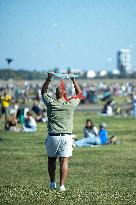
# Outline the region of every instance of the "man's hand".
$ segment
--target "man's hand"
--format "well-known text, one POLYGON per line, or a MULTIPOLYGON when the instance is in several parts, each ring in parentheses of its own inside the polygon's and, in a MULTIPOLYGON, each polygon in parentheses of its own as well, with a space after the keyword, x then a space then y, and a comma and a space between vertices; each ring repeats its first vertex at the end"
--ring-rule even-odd
POLYGON ((53 75, 52 73, 48 73, 48 78, 46 79, 50 80, 51 80, 51 79, 53 75))
POLYGON ((71 77, 71 79, 73 83, 75 89, 76 95, 81 94, 79 93, 83 93, 82 92, 78 84, 75 79, 75 77, 71 77))
POLYGON ((45 82, 42 87, 41 91, 41 95, 44 95, 44 93, 47 93, 48 87, 50 82, 53 75, 52 73, 48 73, 48 77, 47 77, 45 82))
POLYGON ((75 77, 71 77, 72 82, 75 81, 75 77))

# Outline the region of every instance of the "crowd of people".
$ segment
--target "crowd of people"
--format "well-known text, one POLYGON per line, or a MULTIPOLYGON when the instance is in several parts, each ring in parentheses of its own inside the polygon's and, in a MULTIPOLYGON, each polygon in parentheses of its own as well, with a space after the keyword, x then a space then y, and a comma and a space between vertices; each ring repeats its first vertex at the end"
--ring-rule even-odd
MULTIPOLYGON (((4 89, 1 89, 0 104, 0 116, 1 118, 4 114, 5 121, 4 128, 6 131, 23 132, 36 132, 37 130, 37 123, 40 122, 46 123, 48 121, 47 114, 45 107, 42 102, 40 86, 35 86, 35 90, 29 85, 25 83, 24 86, 25 92, 23 91, 20 95, 19 91, 17 95, 17 87, 15 90, 13 87, 4 89), (12 94, 8 94, 8 92, 10 93, 12 94)), ((99 126, 99 131, 96 127, 91 119, 87 119, 86 124, 83 130, 85 136, 81 139, 76 141, 75 140, 73 145, 76 146, 80 147, 85 146, 96 145, 109 144, 111 139, 108 136, 107 127, 105 123, 101 123, 99 126)), ((115 108, 115 103, 113 99, 113 98, 108 97, 111 96, 111 90, 110 92, 106 90, 107 93, 104 98, 105 103, 102 109, 101 114, 107 116, 111 116, 113 115, 113 111, 115 108)), ((135 95, 131 93, 130 95, 132 116, 136 117, 136 99, 135 95)), ((52 91, 53 87, 50 88, 50 93, 52 93, 52 91)), ((132 91, 130 88, 127 90, 132 91)), ((81 99, 81 103, 83 103, 82 101, 81 99)), ((133 88, 134 90, 134 85, 133 88)), ((123 91, 125 90, 124 88, 123 91)), ((113 135, 112 138, 113 140, 113 135)))
MULTIPOLYGON (((5 130, 16 131, 33 132, 37 130, 37 122, 47 122, 47 115, 45 107, 43 105, 41 93, 41 84, 33 84, 28 82, 24 82, 24 84, 19 87, 12 83, 8 83, 7 85, 0 85, 0 117, 5 116, 5 130), (20 126, 17 125, 20 124, 20 126)), ((136 87, 134 82, 126 83, 107 85, 101 82, 95 85, 91 84, 89 85, 85 83, 80 86, 83 92, 85 98, 81 100, 80 104, 84 104, 85 105, 91 103, 97 103, 98 100, 103 102, 103 107, 99 113, 105 116, 120 115, 125 111, 126 116, 131 116, 136 117, 136 97, 135 93, 136 91, 136 87), (128 96, 127 100, 124 100, 123 103, 117 103, 114 99, 115 96, 125 97, 128 96)), ((67 82, 65 86, 69 97, 71 95, 74 93, 74 88, 67 82)), ((51 95, 54 93, 55 83, 49 87, 49 91, 51 95)))
POLYGON ((36 132, 37 130, 37 122, 47 122, 46 111, 44 107, 44 110, 40 104, 40 102, 35 99, 32 105, 27 105, 30 103, 24 98, 22 98, 18 100, 14 98, 14 96, 9 95, 5 89, 0 97, 0 118, 2 118, 4 116, 5 123, 4 121, 4 127, 5 131, 24 132, 36 132))
POLYGON ((135 82, 115 83, 111 83, 107 84, 100 82, 102 83, 97 83, 96 85, 92 85, 88 86, 87 85, 83 85, 83 91, 85 98, 85 100, 80 103, 86 104, 88 103, 99 104, 100 101, 104 104, 102 110, 98 112, 106 116, 119 115, 127 116, 131 116, 136 117, 136 84, 135 82), (121 100, 116 100, 117 98, 121 100))
MULTIPOLYGON (((83 82, 85 83, 79 84, 82 90, 85 97, 85 98, 81 100, 80 104, 84 105, 95 104, 99 105, 99 101, 102 106, 103 104, 103 108, 99 108, 99 113, 101 113, 106 116, 116 115, 120 115, 131 116, 136 117, 136 83, 134 82, 116 83, 107 84, 102 82, 98 82, 94 84, 90 83, 90 84, 85 81, 83 82), (116 100, 116 96, 117 97, 125 100, 116 100)), ((37 122, 38 120, 40 121, 44 120, 44 113, 42 117, 40 111, 39 113, 39 108, 37 108, 37 104, 43 105, 41 104, 42 100, 41 91, 42 83, 32 83, 25 81, 24 84, 18 85, 17 85, 11 81, 11 82, 6 84, 6 85, 1 83, 0 86, 0 93, 1 103, 0 103, 3 108, 4 109, 0 111, 2 115, 5 111, 4 110, 8 103, 4 102, 5 105, 2 105, 2 99, 4 96, 4 92, 6 89, 8 93, 7 98, 11 97, 12 95, 12 100, 9 102, 15 103, 15 107, 16 106, 16 102, 20 102, 22 104, 19 106, 25 106, 25 104, 29 101, 33 102, 33 109, 32 111, 36 112, 37 118, 37 122)), ((69 96, 73 95, 74 91, 74 88, 68 81, 65 86, 66 91, 68 95, 69 96)), ((58 82, 54 81, 50 87, 49 86, 49 91, 51 95, 54 95, 54 91, 56 86, 58 82)), ((11 99, 6 99, 9 100, 11 99)))
MULTIPOLYGON (((19 132, 36 132, 37 130, 37 123, 40 122, 46 123, 48 121, 47 118, 47 114, 45 108, 44 109, 38 100, 34 101, 32 106, 28 109, 27 103, 24 98, 19 102, 17 101, 19 100, 13 100, 11 96, 5 91, 4 90, 3 94, 0 99, 1 99, 1 113, 0 118, 3 114, 5 118, 4 130, 8 131, 19 132)), ((110 140, 108 137, 107 127, 106 123, 101 123, 99 126, 99 131, 96 127, 91 119, 87 119, 85 127, 83 129, 84 137, 81 139, 76 141, 75 140, 73 145, 78 147, 96 145, 110 144, 110 140)), ((110 99, 104 106, 103 110, 103 114, 111 115, 112 113, 113 112, 109 111, 111 108, 107 108, 108 112, 106 114, 106 106, 109 107, 112 102, 110 99)))

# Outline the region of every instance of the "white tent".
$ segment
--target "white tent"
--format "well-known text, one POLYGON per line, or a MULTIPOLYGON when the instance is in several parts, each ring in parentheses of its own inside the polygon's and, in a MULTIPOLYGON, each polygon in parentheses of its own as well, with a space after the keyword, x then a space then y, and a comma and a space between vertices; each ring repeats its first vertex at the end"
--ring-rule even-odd
POLYGON ((113 75, 120 75, 120 71, 118 69, 114 69, 112 72, 113 75))
POLYGON ((100 70, 99 76, 103 77, 107 75, 108 74, 107 70, 102 70, 101 72, 100 70))
POLYGON ((96 72, 92 70, 89 70, 87 73, 87 78, 92 78, 96 77, 96 72))

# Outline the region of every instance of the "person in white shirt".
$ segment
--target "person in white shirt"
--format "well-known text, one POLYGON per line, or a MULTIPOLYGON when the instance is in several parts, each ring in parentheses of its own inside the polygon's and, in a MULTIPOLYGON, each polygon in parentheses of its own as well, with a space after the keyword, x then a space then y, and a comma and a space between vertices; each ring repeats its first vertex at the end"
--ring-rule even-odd
POLYGON ((86 121, 86 125, 83 130, 84 132, 84 137, 86 138, 92 136, 97 136, 98 134, 98 130, 94 125, 94 124, 91 119, 87 119, 86 121))
POLYGON ((113 115, 113 109, 111 105, 108 105, 107 108, 107 113, 105 113, 109 116, 113 115))
POLYGON ((19 107, 18 101, 15 101, 12 106, 10 110, 10 114, 13 115, 11 114, 15 115, 16 118, 19 107))
POLYGON ((98 130, 94 125, 94 124, 91 119, 87 119, 86 122, 86 126, 84 128, 84 138, 81 139, 77 141, 75 141, 75 146, 81 147, 83 146, 98 145, 101 143, 100 140, 99 136, 98 138, 99 133, 98 130))
POLYGON ((113 107, 112 107, 114 103, 115 102, 111 99, 108 101, 107 101, 103 108, 102 113, 104 116, 112 116, 113 114, 113 107))
POLYGON ((24 125, 23 130, 25 132, 35 132, 37 129, 37 125, 35 119, 33 117, 31 112, 27 112, 24 125))

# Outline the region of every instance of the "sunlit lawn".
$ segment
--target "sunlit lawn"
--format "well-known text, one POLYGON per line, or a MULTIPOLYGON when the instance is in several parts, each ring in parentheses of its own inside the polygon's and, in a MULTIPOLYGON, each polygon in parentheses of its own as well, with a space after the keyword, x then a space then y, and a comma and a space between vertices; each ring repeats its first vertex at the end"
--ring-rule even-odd
MULTIPOLYGON (((50 191, 48 187, 49 181, 47 170, 47 157, 44 148, 44 140, 47 133, 47 129, 45 124, 39 124, 37 133, 33 134, 0 132, 0 137, 2 140, 0 143, 0 204, 6 205, 10 204, 15 205, 32 204, 30 205, 41 204, 39 205, 47 204, 51 205, 56 204, 76 204, 111 205, 132 205, 136 204, 136 120, 131 118, 109 117, 96 116, 89 113, 76 113, 74 121, 74 132, 80 139, 82 136, 82 131, 86 118, 92 118, 96 126, 103 121, 107 123, 109 132, 109 136, 115 134, 119 139, 123 141, 123 144, 119 145, 108 145, 99 147, 81 148, 74 148, 73 156, 70 160, 69 169, 69 177, 66 184, 67 191, 63 193, 59 193, 58 190, 54 191, 50 191)), ((59 186, 59 169, 57 169, 57 174, 56 181, 59 186)))

